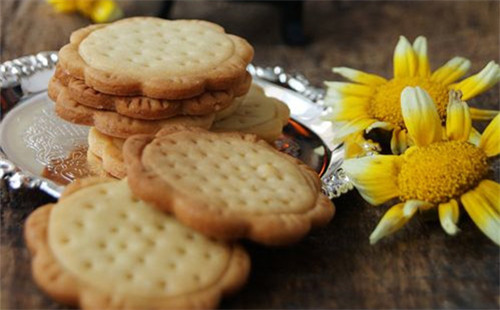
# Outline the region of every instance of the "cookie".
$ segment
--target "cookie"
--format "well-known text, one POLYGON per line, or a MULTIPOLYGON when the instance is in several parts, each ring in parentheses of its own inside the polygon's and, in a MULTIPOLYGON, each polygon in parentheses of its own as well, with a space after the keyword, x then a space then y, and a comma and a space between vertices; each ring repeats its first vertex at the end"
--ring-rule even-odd
POLYGON ((250 269, 249 257, 240 246, 211 239, 181 224, 171 216, 156 209, 133 196, 125 181, 115 181, 107 179, 83 179, 70 184, 57 204, 43 206, 35 210, 28 218, 25 225, 25 241, 32 255, 32 270, 35 281, 46 293, 59 302, 85 309, 185 309, 215 308, 221 296, 235 291, 244 284, 250 269))
POLYGON ((57 64, 54 72, 54 76, 55 80, 61 83, 65 86, 68 86, 69 83, 72 78, 70 74, 63 69, 61 68, 60 64, 57 64))
POLYGON ((213 23, 197 20, 167 20, 150 17, 136 17, 118 21, 107 25, 95 25, 78 30, 71 35, 70 42, 59 51, 59 64, 74 77, 85 81, 85 84, 103 93, 115 95, 141 95, 152 98, 167 99, 181 99, 190 98, 210 90, 225 90, 233 88, 246 78, 246 67, 253 58, 253 48, 247 41, 239 37, 225 33, 223 28, 213 23))
POLYGON ((71 78, 67 85, 69 95, 80 104, 93 108, 114 111, 120 114, 133 118, 152 120, 163 119, 179 115, 204 115, 223 110, 229 106, 234 101, 236 96, 241 96, 247 93, 250 87, 252 79, 249 73, 247 77, 242 85, 238 85, 235 89, 216 91, 210 91, 191 98, 178 100, 156 99, 140 96, 117 96, 109 95, 99 92, 88 86, 82 80, 71 78))
POLYGON ((173 213, 183 223, 210 236, 226 239, 247 238, 257 242, 269 245, 283 245, 296 242, 306 235, 312 227, 326 225, 334 214, 334 207, 331 201, 321 193, 321 185, 318 175, 310 168, 295 158, 279 152, 267 143, 254 135, 234 133, 214 133, 200 129, 192 128, 174 132, 163 130, 155 135, 139 135, 128 138, 123 147, 123 153, 127 169, 127 177, 131 189, 138 196, 164 211, 173 213))
POLYGON ((240 106, 228 117, 225 119, 214 122, 210 131, 218 132, 237 131, 247 133, 253 133, 269 142, 273 142, 281 135, 283 127, 287 124, 290 114, 288 106, 277 99, 266 96, 263 89, 257 85, 253 85, 240 106))
POLYGON ((89 152, 93 155, 99 157, 100 161, 100 165, 104 171, 117 178, 121 179, 126 176, 126 170, 123 159, 122 152, 122 148, 125 141, 124 139, 116 138, 100 133, 95 127, 90 127, 88 138, 89 152))
POLYGON ((214 122, 225 119, 234 113, 242 103, 246 97, 246 93, 245 95, 238 97, 237 97, 233 100, 229 106, 219 111, 215 112, 214 122))
POLYGON ((92 153, 89 148, 89 150, 87 150, 87 163, 89 170, 89 176, 102 177, 113 178, 117 178, 106 171, 103 167, 101 158, 96 155, 96 154, 92 153))
POLYGON ((125 138, 135 134, 153 134, 163 128, 183 126, 194 127, 210 128, 213 122, 214 113, 200 116, 178 116, 162 120, 143 120, 127 117, 111 111, 106 111, 89 108, 78 103, 70 97, 65 87, 57 84, 52 78, 49 84, 48 94, 51 99, 56 101, 55 110, 57 115, 63 119, 73 123, 90 126, 94 126, 101 132, 114 137, 125 138))

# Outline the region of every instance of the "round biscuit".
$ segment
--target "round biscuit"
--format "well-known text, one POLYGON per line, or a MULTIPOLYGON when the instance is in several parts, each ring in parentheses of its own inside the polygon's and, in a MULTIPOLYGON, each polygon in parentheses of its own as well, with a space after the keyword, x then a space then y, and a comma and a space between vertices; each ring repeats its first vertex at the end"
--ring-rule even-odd
POLYGON ((222 295, 235 291, 243 285, 248 275, 250 263, 248 256, 241 247, 208 238, 179 223, 171 216, 161 212, 134 197, 125 181, 93 178, 79 180, 69 185, 57 204, 39 207, 27 220, 25 235, 30 252, 34 255, 33 272, 38 275, 38 284, 56 300, 71 305, 79 304, 84 309, 124 309, 215 308, 222 295))
POLYGON ((225 33, 223 28, 213 23, 197 20, 167 20, 150 17, 134 17, 98 27, 86 28, 81 29, 72 34, 70 43, 62 48, 59 53, 61 66, 74 77, 85 80, 86 84, 101 92, 116 95, 142 95, 153 98, 168 99, 181 99, 193 97, 209 90, 223 90, 232 88, 245 79, 247 66, 253 57, 253 49, 247 41, 239 37, 225 33))
POLYGON ((294 158, 279 152, 262 140, 253 135, 237 133, 214 133, 198 129, 190 129, 173 131, 163 130, 155 136, 133 136, 125 142, 123 151, 129 184, 136 195, 165 211, 174 213, 180 221, 211 236, 229 239, 245 237, 264 244, 275 245, 289 244, 300 239, 314 226, 323 225, 330 220, 334 212, 333 204, 321 192, 320 181, 316 173, 304 164, 294 158))

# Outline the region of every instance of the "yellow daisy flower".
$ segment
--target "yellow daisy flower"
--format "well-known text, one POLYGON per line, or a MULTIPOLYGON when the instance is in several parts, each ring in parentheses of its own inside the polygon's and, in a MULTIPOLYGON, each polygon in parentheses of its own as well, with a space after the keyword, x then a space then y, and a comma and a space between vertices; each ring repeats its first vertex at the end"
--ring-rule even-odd
MULTIPOLYGON (((331 107, 331 120, 338 124, 337 141, 348 141, 351 135, 376 128, 392 130, 391 149, 394 154, 398 154, 404 151, 411 142, 407 140, 406 130, 401 111, 400 96, 402 90, 408 86, 419 86, 427 91, 436 104, 440 119, 444 121, 446 117, 446 107, 448 103, 448 90, 460 90, 463 95, 462 100, 467 100, 489 89, 500 81, 500 66, 492 60, 478 73, 456 83, 470 69, 470 61, 461 57, 455 57, 438 69, 431 73, 427 52, 427 41, 425 37, 419 36, 412 45, 405 37, 401 36, 394 51, 394 79, 388 80, 380 76, 344 67, 332 68, 334 72, 354 82, 355 83, 326 81, 327 91, 324 102, 331 107)), ((489 120, 497 115, 499 111, 470 108, 471 118, 475 120, 489 120)))
POLYGON ((402 116, 409 135, 415 144, 402 155, 378 155, 346 160, 342 166, 363 198, 373 205, 379 205, 392 199, 399 198, 400 202, 390 208, 385 214, 371 235, 369 240, 373 244, 402 227, 418 210, 426 210, 437 206, 442 228, 449 234, 454 235, 458 230, 456 225, 459 215, 458 199, 474 222, 491 240, 500 246, 500 184, 486 178, 489 172, 488 158, 500 154, 500 115, 496 116, 482 134, 477 145, 469 142, 471 128, 471 114, 466 103, 460 100, 460 93, 452 91, 447 109, 446 129, 444 135, 439 112, 430 95, 419 87, 406 87, 401 94, 402 116))

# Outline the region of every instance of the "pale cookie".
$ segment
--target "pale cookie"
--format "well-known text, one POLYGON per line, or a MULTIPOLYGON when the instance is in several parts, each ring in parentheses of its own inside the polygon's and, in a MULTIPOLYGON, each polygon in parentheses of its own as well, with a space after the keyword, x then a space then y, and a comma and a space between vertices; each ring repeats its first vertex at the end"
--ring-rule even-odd
POLYGON ((33 256, 32 270, 35 281, 48 294, 57 301, 84 309, 187 309, 216 308, 221 297, 240 288, 246 280, 250 267, 249 257, 240 246, 211 239, 181 224, 170 215, 162 212, 133 196, 126 182, 107 179, 82 179, 70 184, 57 204, 40 207, 30 215, 25 225, 25 238, 28 247, 33 256))
POLYGON ((232 133, 215 133, 194 128, 182 131, 170 132, 162 129, 156 136, 141 135, 133 136, 124 143, 123 151, 129 184, 134 193, 162 210, 173 213, 181 222, 210 236, 227 239, 246 238, 268 245, 282 245, 296 242, 306 235, 312 227, 326 225, 334 214, 334 207, 331 201, 321 193, 321 184, 318 176, 314 171, 298 160, 276 150, 266 142, 258 139, 255 135, 232 133))
POLYGON ((116 95, 142 95, 153 98, 168 99, 181 99, 193 97, 209 90, 226 90, 234 87, 245 79, 247 66, 253 58, 253 49, 247 41, 239 37, 225 33, 223 28, 213 23, 197 20, 167 20, 150 17, 137 17, 121 20, 111 24, 86 27, 71 34, 70 43, 62 48, 59 53, 59 64, 74 77, 84 80, 86 84, 101 92, 116 95))
POLYGON ((106 177, 117 178, 109 173, 105 170, 103 168, 102 164, 102 160, 98 156, 93 153, 89 150, 87 150, 87 164, 89 171, 89 176, 102 177, 106 177))
POLYGON ((50 98, 56 101, 55 111, 58 116, 70 122, 82 125, 94 126, 101 132, 114 137, 125 138, 135 134, 153 134, 166 127, 174 128, 180 126, 210 128, 213 122, 214 113, 200 116, 177 116, 162 120, 145 120, 135 119, 121 115, 115 112, 93 109, 79 104, 70 97, 65 87, 58 88, 57 83, 53 83, 53 78, 49 84, 48 94, 50 98))
POLYGON ((242 103, 247 95, 245 95, 235 98, 229 106, 219 111, 215 112, 215 115, 214 122, 225 119, 234 113, 242 103))
POLYGON ((209 91, 197 96, 190 98, 177 100, 157 99, 140 96, 120 96, 108 95, 97 91, 85 84, 82 80, 71 78, 67 85, 70 96, 80 104, 93 108, 114 111, 120 114, 133 118, 150 120, 163 119, 179 115, 204 115, 223 110, 232 104, 236 96, 242 96, 247 93, 250 87, 252 79, 250 74, 248 74, 243 84, 233 89, 218 91, 209 91))
POLYGON ((254 84, 240 106, 228 117, 222 120, 214 122, 210 131, 219 132, 235 131, 255 134, 269 142, 273 142, 281 135, 283 127, 288 123, 290 112, 288 106, 277 99, 266 96, 263 89, 254 84))
POLYGON ((88 138, 89 151, 100 158, 102 169, 113 176, 120 179, 124 178, 126 175, 126 168, 123 160, 122 151, 123 144, 126 140, 119 138, 115 138, 99 132, 95 127, 90 127, 88 138))

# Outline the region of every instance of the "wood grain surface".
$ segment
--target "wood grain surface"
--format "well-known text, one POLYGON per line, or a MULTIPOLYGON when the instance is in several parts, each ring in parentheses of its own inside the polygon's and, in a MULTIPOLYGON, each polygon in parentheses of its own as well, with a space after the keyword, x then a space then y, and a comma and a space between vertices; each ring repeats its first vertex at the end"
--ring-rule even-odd
MULTIPOLYGON (((252 270, 248 283, 243 290, 222 302, 221 308, 424 308, 441 308, 496 309, 500 308, 499 248, 483 236, 463 211, 459 224, 461 231, 455 238, 445 234, 438 223, 417 216, 401 231, 371 247, 367 238, 388 206, 370 207, 353 191, 334 201, 338 213, 328 226, 315 231, 297 245, 281 248, 268 248, 245 242, 252 258, 252 270)), ((290 47, 282 44, 280 34, 280 15, 275 6, 264 3, 233 3, 229 1, 178 2, 174 4, 172 18, 196 18, 214 21, 224 26, 228 31, 245 37, 254 45, 256 54, 254 62, 259 65, 280 65, 290 71, 301 72, 319 87, 324 80, 340 79, 330 72, 332 66, 349 66, 390 77, 392 73, 392 54, 399 35, 403 34, 412 40, 418 35, 427 35, 432 69, 437 67, 458 54, 472 61, 471 73, 478 71, 490 60, 499 61, 500 44, 499 27, 500 6, 498 1, 369 2, 359 1, 334 2, 324 1, 307 1, 304 7, 305 30, 312 40, 306 47, 290 47)), ((0 187, 1 210, 0 253, 1 309, 63 309, 61 305, 53 302, 36 287, 31 277, 29 256, 22 237, 23 222, 30 211, 52 199, 37 191, 9 191, 3 183, 0 187)), ((65 44, 71 31, 88 23, 85 19, 75 15, 57 15, 42 1, 15 1, 1 0, 0 4, 1 14, 1 61, 44 50, 55 50, 65 44)), ((160 2, 128 2, 121 3, 128 15, 154 14, 160 2)), ((499 86, 470 101, 471 106, 499 109, 499 86)), ((500 179, 496 168, 495 180, 500 179)))

